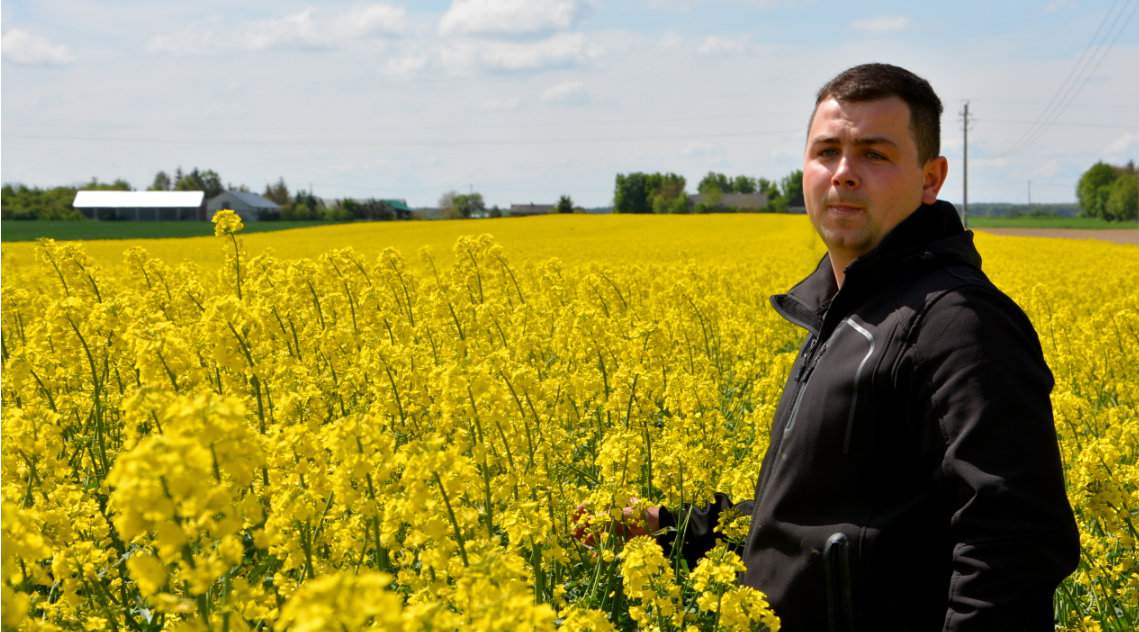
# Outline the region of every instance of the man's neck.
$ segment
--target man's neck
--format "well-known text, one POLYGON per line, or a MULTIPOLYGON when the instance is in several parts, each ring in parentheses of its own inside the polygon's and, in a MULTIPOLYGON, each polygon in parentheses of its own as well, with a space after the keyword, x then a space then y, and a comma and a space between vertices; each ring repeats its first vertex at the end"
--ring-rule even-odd
POLYGON ((829 252, 828 256, 835 279, 837 288, 841 290, 845 276, 845 269, 853 262, 854 258, 838 255, 833 252, 829 252))

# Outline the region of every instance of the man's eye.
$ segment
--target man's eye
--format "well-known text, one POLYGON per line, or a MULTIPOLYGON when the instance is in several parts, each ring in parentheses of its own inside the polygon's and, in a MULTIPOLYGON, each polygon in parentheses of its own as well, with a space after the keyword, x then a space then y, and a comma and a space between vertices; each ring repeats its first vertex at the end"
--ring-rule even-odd
POLYGON ((877 152, 871 151, 866 153, 867 157, 873 160, 885 160, 887 157, 877 152))
POLYGON ((839 155, 838 149, 829 147, 821 149, 816 154, 821 157, 831 157, 839 155))

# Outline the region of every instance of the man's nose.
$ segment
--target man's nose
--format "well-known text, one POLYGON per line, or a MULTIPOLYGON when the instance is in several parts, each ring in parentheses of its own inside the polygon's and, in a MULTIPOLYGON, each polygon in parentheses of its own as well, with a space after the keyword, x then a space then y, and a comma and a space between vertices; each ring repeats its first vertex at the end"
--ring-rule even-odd
POLYGON ((839 161, 832 176, 832 185, 837 188, 856 188, 860 185, 860 180, 849 158, 843 156, 839 161))

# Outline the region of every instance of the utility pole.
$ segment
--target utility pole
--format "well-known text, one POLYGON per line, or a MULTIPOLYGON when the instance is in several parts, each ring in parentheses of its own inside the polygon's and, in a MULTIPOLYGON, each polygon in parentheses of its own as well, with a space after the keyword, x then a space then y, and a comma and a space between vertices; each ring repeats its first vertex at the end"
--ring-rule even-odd
POLYGON ((962 221, 965 228, 968 228, 968 133, 970 120, 969 115, 969 102, 966 100, 961 116, 963 122, 964 140, 963 154, 964 158, 963 163, 963 202, 962 221))
POLYGON ((1027 202, 1029 206, 1030 208, 1032 204, 1031 193, 1031 181, 1030 178, 1027 182, 1027 202))

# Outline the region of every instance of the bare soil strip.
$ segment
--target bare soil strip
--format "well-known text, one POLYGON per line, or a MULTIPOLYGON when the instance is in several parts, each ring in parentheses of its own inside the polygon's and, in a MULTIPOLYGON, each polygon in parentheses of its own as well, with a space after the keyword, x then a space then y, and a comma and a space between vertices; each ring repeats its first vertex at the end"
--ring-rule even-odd
POLYGON ((979 228, 975 230, 1001 235, 1080 239, 1096 239, 1125 244, 1139 244, 1139 229, 1064 229, 1042 228, 979 228))

